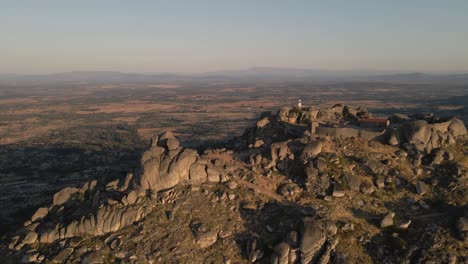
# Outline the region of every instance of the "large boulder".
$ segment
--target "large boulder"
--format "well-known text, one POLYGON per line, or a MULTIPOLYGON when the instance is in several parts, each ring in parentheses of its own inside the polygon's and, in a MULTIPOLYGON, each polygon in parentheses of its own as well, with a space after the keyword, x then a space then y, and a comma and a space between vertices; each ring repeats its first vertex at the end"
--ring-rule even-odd
MULTIPOLYGON (((140 220, 144 217, 151 211, 151 207, 128 206, 124 207, 107 205, 101 207, 95 212, 93 214, 76 219, 67 224, 59 222, 54 226, 40 231, 39 241, 42 243, 51 243, 59 239, 63 239, 87 235, 96 236, 117 231, 122 228, 130 225, 140 220)), ((23 244, 33 243, 31 239, 24 239, 23 244)))
POLYGON ((206 165, 196 162, 190 167, 189 174, 190 182, 193 184, 197 184, 205 182, 207 180, 206 165))
POLYGON ((395 214, 396 213, 390 212, 381 220, 380 226, 381 228, 385 228, 393 225, 394 224, 394 220, 395 214))
POLYGON ((274 251, 271 257, 271 263, 274 264, 288 264, 289 262, 289 257, 290 247, 286 242, 282 242, 280 243, 274 247, 274 251))
POLYGON ((467 134, 467 130, 462 120, 454 118, 444 122, 429 124, 424 120, 418 120, 410 123, 406 123, 398 128, 394 129, 389 129, 387 133, 387 143, 391 145, 410 145, 419 151, 429 153, 434 149, 441 147, 441 144, 448 144, 450 145, 455 143, 457 137, 467 134))
POLYGON ((284 106, 279 109, 277 113, 277 116, 280 121, 288 121, 289 115, 289 113, 292 108, 287 106, 284 106))
POLYGON ((166 132, 160 135, 159 135, 157 143, 158 146, 165 148, 169 150, 173 150, 178 148, 179 146, 179 142, 175 137, 172 132, 166 132))
POLYGON ((404 130, 403 132, 406 138, 408 143, 415 144, 426 144, 429 140, 431 133, 431 129, 427 122, 423 120, 419 120, 404 126, 404 130))
POLYGON ((40 208, 35 212, 31 218, 31 222, 33 222, 37 220, 39 220, 43 218, 47 215, 49 211, 47 207, 42 207, 40 208))
POLYGON ((260 129, 260 128, 264 128, 266 126, 270 123, 270 121, 268 117, 264 117, 264 118, 258 121, 257 120, 256 127, 260 129))
POLYGON ((80 189, 78 188, 67 187, 54 194, 53 199, 53 205, 61 205, 65 203, 69 200, 72 195, 80 191, 80 189))
POLYGON ((455 137, 456 137, 467 134, 467 132, 466 128, 464 124, 461 120, 455 118, 453 119, 452 119, 449 126, 448 127, 448 131, 455 137))
POLYGON ((313 141, 313 142, 308 144, 303 150, 302 154, 301 155, 301 160, 305 161, 309 158, 311 158, 317 156, 322 150, 322 143, 319 141, 313 141))
POLYGON ((275 161, 285 159, 291 152, 287 144, 289 142, 276 142, 271 145, 271 157, 272 161, 275 161))
POLYGON ((360 189, 361 183, 361 179, 359 175, 358 174, 350 173, 345 173, 344 175, 344 179, 347 186, 353 191, 359 191, 360 189))
MULTIPOLYGON (((140 189, 140 193, 142 193, 146 190, 150 189, 154 191, 158 191, 171 188, 182 182, 186 182, 190 181, 190 169, 199 157, 197 152, 192 149, 185 149, 178 147, 178 141, 174 137, 169 131, 160 135, 157 139, 157 144, 154 137, 150 148, 144 152, 140 160, 140 164, 134 179, 134 188, 140 189), (171 144, 175 140, 177 143, 171 144)), ((198 179, 203 177, 202 173, 198 179)))
POLYGON ((460 237, 465 240, 468 241, 468 217, 462 217, 457 220, 457 227, 459 234, 460 237))
POLYGON ((326 239, 325 235, 321 226, 320 222, 313 220, 303 220, 301 227, 301 238, 300 242, 301 262, 304 263, 310 263, 311 261, 319 252, 326 239))
POLYGON ((400 130, 396 129, 389 129, 387 141, 388 144, 391 145, 395 146, 400 144, 404 142, 404 141, 402 138, 402 136, 400 130))
POLYGON ((168 175, 168 177, 177 178, 179 182, 185 181, 189 180, 189 170, 193 163, 194 164, 198 157, 198 155, 196 151, 192 149, 184 149, 171 164, 169 168, 168 175))
POLYGON ((209 164, 208 164, 206 169, 207 177, 208 182, 218 183, 219 182, 222 180, 222 171, 217 167, 213 165, 209 164))

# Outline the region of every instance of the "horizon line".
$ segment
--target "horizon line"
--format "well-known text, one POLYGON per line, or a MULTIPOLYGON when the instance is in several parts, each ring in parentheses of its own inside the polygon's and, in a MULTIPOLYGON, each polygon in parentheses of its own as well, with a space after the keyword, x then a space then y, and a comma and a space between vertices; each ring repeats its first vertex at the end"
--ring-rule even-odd
POLYGON ((468 74, 468 71, 430 71, 408 70, 381 70, 359 69, 329 69, 311 68, 289 67, 261 66, 254 66, 245 68, 222 69, 216 70, 195 72, 179 71, 133 71, 111 70, 70 70, 62 71, 40 72, 21 73, 17 72, 0 72, 0 76, 5 76, 9 75, 14 76, 43 76, 59 74, 86 73, 111 73, 128 74, 151 75, 169 75, 192 76, 197 76, 217 74, 222 75, 228 73, 248 73, 249 71, 260 70, 295 71, 310 71, 311 74, 314 70, 316 74, 332 74, 355 75, 406 75, 413 74, 436 75, 461 75, 468 74))

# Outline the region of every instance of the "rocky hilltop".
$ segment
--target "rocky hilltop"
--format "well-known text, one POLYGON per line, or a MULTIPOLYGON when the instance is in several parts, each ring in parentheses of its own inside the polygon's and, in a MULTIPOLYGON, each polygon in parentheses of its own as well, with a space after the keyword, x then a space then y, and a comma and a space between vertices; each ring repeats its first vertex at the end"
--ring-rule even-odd
POLYGON ((395 114, 387 119, 377 119, 364 108, 336 105, 329 109, 318 110, 300 107, 283 107, 276 113, 264 112, 253 127, 246 129, 242 136, 233 138, 224 148, 199 151, 182 147, 172 132, 154 136, 134 170, 111 182, 90 181, 80 186, 70 186, 54 194, 50 206, 38 208, 21 230, 4 237, 0 253, 6 263, 288 263, 468 263, 468 157, 468 137, 463 122, 455 118, 395 114))

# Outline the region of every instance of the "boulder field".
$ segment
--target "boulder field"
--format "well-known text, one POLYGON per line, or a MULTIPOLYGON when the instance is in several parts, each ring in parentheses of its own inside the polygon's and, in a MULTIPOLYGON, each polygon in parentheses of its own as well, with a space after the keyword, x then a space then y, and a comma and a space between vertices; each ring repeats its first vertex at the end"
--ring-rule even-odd
POLYGON ((124 263, 185 262, 241 263, 402 263, 410 258, 418 262, 449 262, 453 260, 468 261, 466 257, 468 177, 466 163, 467 132, 463 122, 455 118, 442 121, 418 120, 402 115, 391 116, 394 123, 379 137, 372 140, 361 138, 320 136, 291 130, 284 122, 300 127, 311 118, 359 120, 370 116, 366 109, 336 105, 331 110, 299 112, 295 109, 281 108, 277 114, 263 113, 255 125, 225 144, 226 148, 200 151, 183 147, 172 132, 167 132, 154 136, 141 154, 135 169, 110 182, 93 180, 78 186, 66 187, 53 195, 51 204, 37 209, 21 229, 9 237, 6 247, 12 255, 19 256, 23 263, 103 263, 117 261, 124 263), (450 248, 450 254, 441 252, 444 247, 450 248))

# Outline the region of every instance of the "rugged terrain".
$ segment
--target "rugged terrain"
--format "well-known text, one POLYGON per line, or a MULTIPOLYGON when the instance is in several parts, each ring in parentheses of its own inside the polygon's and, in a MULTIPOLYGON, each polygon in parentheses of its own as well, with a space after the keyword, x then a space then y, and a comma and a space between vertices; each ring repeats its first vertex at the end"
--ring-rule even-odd
POLYGON ((1 262, 90 263, 397 263, 463 263, 468 261, 468 198, 468 137, 463 121, 455 118, 439 118, 433 115, 409 115, 397 114, 390 117, 392 125, 372 139, 345 135, 335 137, 313 134, 308 128, 312 119, 344 125, 362 117, 373 115, 364 109, 337 105, 309 112, 296 108, 282 108, 277 112, 264 112, 253 127, 246 129, 243 135, 230 140, 221 147, 187 148, 170 132, 152 136, 150 142, 140 155, 134 169, 129 170, 124 175, 89 181, 78 186, 69 185, 53 195, 52 203, 37 209, 21 228, 3 237, 1 252, 5 256, 1 262), (300 134, 290 127, 302 128, 304 133, 300 134))
POLYGON ((16 229, 33 214, 36 208, 47 205, 56 191, 68 186, 77 186, 94 179, 110 181, 123 176, 135 167, 140 152, 146 147, 152 135, 172 131, 180 141, 182 146, 202 150, 208 147, 223 147, 225 142, 234 136, 241 135, 245 127, 252 126, 262 111, 275 111, 281 106, 296 103, 300 97, 305 105, 321 108, 344 102, 348 105, 365 106, 377 116, 389 116, 395 112, 407 114, 416 113, 433 113, 438 116, 456 116, 467 123, 467 85, 453 83, 351 82, 332 82, 322 83, 315 80, 303 80, 295 78, 277 81, 217 78, 204 80, 153 80, 149 82, 132 82, 125 78, 118 78, 114 81, 97 82, 84 78, 74 79, 69 75, 62 77, 67 83, 32 81, 28 84, 22 84, 16 80, 11 82, 0 82, 0 193, 0 234, 16 229))

